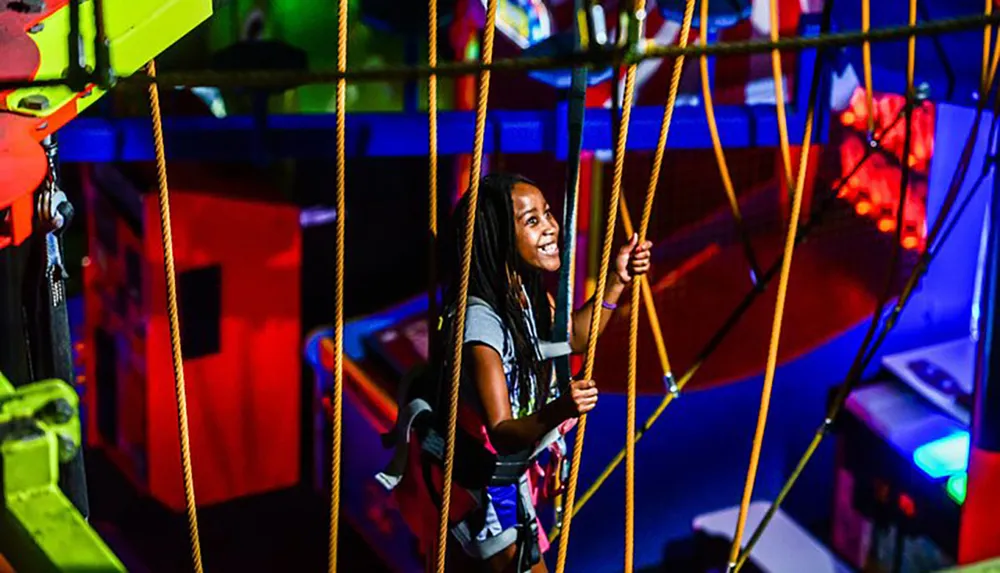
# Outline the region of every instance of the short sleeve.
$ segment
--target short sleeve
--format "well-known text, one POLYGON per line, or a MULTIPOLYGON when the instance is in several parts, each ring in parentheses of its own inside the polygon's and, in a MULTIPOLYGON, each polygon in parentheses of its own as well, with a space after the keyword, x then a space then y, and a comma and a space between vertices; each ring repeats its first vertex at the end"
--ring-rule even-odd
POLYGON ((464 339, 464 344, 479 343, 492 347, 502 358, 506 358, 505 332, 500 318, 489 306, 478 304, 470 304, 467 308, 464 339))

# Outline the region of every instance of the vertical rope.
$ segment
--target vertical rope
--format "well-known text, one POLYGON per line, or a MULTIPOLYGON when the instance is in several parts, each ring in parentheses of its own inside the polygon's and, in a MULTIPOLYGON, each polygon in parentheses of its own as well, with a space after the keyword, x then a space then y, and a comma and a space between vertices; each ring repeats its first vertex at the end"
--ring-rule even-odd
MULTIPOLYGON (((865 91, 865 98, 868 129, 869 138, 874 134, 875 126, 875 116, 873 98, 873 87, 872 68, 871 45, 870 41, 866 38, 863 43, 862 47, 863 55, 863 68, 865 91)), ((870 4, 871 0, 862 0, 862 32, 867 35, 870 31, 870 4)), ((987 0, 987 2, 992 2, 992 0, 987 0)))
MULTIPOLYGON (((777 114, 780 148, 786 184, 789 190, 793 189, 795 181, 791 162, 789 138, 787 129, 786 106, 781 56, 780 50, 774 47, 771 51, 772 72, 775 94, 775 105, 777 114)), ((779 25, 778 0, 770 0, 769 10, 770 22, 770 40, 776 43, 779 39, 779 25)))
MULTIPOLYGON (((438 207, 437 201, 438 187, 438 151, 437 74, 429 74, 428 81, 429 162, 428 228, 429 232, 428 263, 428 311, 429 323, 432 327, 428 332, 435 332, 433 326, 437 316, 436 291, 437 263, 436 248, 438 229, 437 215, 438 207)), ((438 35, 437 0, 429 0, 428 32, 428 63, 433 70, 437 65, 438 35)))
MULTIPOLYGON (((335 260, 336 270, 334 290, 335 317, 333 331, 334 356, 333 375, 331 446, 331 490, 328 559, 329 573, 336 573, 338 560, 341 468, 343 392, 343 333, 344 319, 343 306, 345 270, 344 266, 345 246, 345 205, 346 183, 345 175, 346 163, 345 137, 346 131, 346 80, 342 77, 336 81, 336 131, 335 246, 335 260)), ((337 21, 338 25, 337 71, 346 72, 348 41, 348 0, 339 0, 337 21)))
MULTIPOLYGON (((468 290, 482 162, 491 74, 488 68, 481 70, 477 101, 473 152, 469 191, 469 209, 464 238, 456 316, 454 331, 447 432, 442 489, 437 554, 437 572, 441 573, 445 571, 455 448, 455 440, 463 349, 468 290)), ((481 61, 484 66, 490 66, 492 60, 498 0, 488 0, 486 21, 484 26, 481 61)))
MULTIPOLYGON (((915 95, 914 91, 915 75, 915 60, 916 38, 915 34, 908 37, 907 68, 906 76, 907 88, 906 96, 908 104, 912 107, 912 99, 915 95)), ((909 14, 908 25, 912 28, 916 26, 917 12, 917 0, 909 0, 909 14)), ((909 149, 903 149, 907 155, 902 158, 904 166, 908 165, 908 159, 909 149)), ((907 122, 907 127, 910 128, 910 120, 908 117, 907 122)), ((904 209, 901 205, 900 210, 904 209)))
MULTIPOLYGON (((636 389, 640 295, 645 299, 651 327, 653 331, 664 372, 665 379, 672 382, 672 375, 647 278, 644 274, 639 280, 632 282, 628 348, 625 477, 626 477, 625 572, 632 573, 634 566, 634 526, 636 406, 636 389)), ((646 240, 655 196, 662 168, 663 158, 668 138, 685 58, 681 55, 675 59, 668 96, 665 105, 638 232, 638 245, 646 240)), ((678 45, 683 49, 688 45, 695 4, 695 0, 687 0, 678 45)), ((628 222, 628 214, 623 202, 622 209, 623 221, 628 222)))
POLYGON ((636 395, 638 330, 640 310, 639 306, 641 286, 638 281, 633 281, 630 303, 627 373, 626 434, 625 475, 625 540, 624 573, 632 573, 634 569, 634 525, 635 499, 635 451, 636 395))
MULTIPOLYGON (((158 193, 162 244, 164 255, 167 307, 178 419, 185 501, 194 570, 198 573, 202 573, 203 569, 199 536, 191 457, 184 372, 180 331, 172 232, 165 150, 158 86, 154 81, 148 87, 158 179, 158 193)), ((155 61, 150 61, 146 69, 147 74, 151 79, 156 77, 155 61)))
MULTIPOLYGON (((616 142, 614 171, 611 192, 608 203, 608 213, 600 265, 598 270, 597 285, 594 295, 594 310, 591 314, 591 321, 584 367, 583 379, 590 380, 593 375, 597 339, 601 316, 599 298, 603 297, 605 292, 621 192, 625 154, 635 88, 636 64, 630 64, 627 69, 622 105, 621 124, 616 142)), ((575 499, 586 429, 587 415, 581 415, 578 421, 576 437, 574 443, 569 479, 566 490, 565 503, 566 508, 557 555, 556 573, 563 573, 565 570, 575 499)), ((635 0, 634 10, 641 13, 645 7, 645 0, 635 0)))
MULTIPOLYGON (((756 285, 761 273, 753 249, 747 228, 742 216, 729 171, 724 150, 720 138, 714 110, 714 105, 711 87, 709 82, 708 59, 707 54, 701 54, 699 58, 702 91, 707 122, 722 182, 741 240, 745 255, 751 270, 754 284, 756 285)), ((703 46, 707 45, 709 10, 709 0, 702 0, 699 21, 699 43, 703 46)))

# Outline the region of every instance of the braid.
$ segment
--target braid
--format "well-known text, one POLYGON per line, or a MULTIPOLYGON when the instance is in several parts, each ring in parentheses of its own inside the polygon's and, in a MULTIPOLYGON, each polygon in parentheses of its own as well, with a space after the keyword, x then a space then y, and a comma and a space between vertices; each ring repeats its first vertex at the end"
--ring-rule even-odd
MULTIPOLYGON (((494 173, 483 178, 480 184, 468 294, 483 300, 494 310, 511 336, 514 349, 514 379, 521 409, 529 407, 531 396, 536 395, 538 405, 546 403, 549 386, 549 367, 539 358, 522 304, 522 286, 530 301, 539 339, 547 339, 551 331, 551 319, 541 271, 529 267, 523 263, 517 252, 511 192, 517 183, 535 184, 520 175, 494 173), (520 279, 520 283, 510 280, 516 277, 520 279)), ((467 193, 456 207, 442 260, 446 261, 446 277, 448 281, 444 296, 445 308, 453 308, 457 297, 457 274, 470 206, 467 193)), ((448 356, 449 349, 440 348, 440 356, 448 356)))

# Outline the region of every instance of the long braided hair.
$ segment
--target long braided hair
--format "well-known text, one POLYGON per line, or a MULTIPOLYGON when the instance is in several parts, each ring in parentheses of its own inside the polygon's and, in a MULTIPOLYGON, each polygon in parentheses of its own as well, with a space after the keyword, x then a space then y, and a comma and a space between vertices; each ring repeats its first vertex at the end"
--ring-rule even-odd
MULTIPOLYGON (((533 182, 519 174, 493 173, 481 179, 476 215, 468 294, 482 299, 496 312, 510 336, 514 347, 515 366, 513 374, 521 409, 529 408, 532 394, 536 397, 536 407, 547 402, 550 376, 549 365, 539 358, 522 305, 520 285, 523 285, 531 304, 538 338, 545 341, 551 337, 552 317, 541 271, 526 264, 517 252, 512 195, 515 185, 522 183, 536 186, 533 182)), ((456 305, 462 249, 470 205, 468 192, 459 202, 452 215, 449 233, 442 237, 445 289, 443 293, 443 309, 453 309, 456 305)), ((450 356, 451 331, 449 327, 438 341, 445 345, 438 356, 450 356)))

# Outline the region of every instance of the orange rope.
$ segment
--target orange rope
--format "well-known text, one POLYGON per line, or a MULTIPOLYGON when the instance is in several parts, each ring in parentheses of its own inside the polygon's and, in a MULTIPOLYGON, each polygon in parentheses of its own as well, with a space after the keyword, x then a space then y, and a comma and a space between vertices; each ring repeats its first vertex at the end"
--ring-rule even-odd
MULTIPOLYGON (((862 361, 865 353, 859 351, 839 395, 835 398, 824 422, 814 435, 812 440, 790 476, 785 483, 766 514, 749 539, 746 548, 739 552, 733 568, 734 573, 739 571, 749 557, 753 548, 762 535, 777 509, 787 496, 836 418, 852 385, 863 366, 862 361)), ((904 158, 909 154, 911 122, 911 112, 908 107, 914 103, 915 59, 915 41, 908 44, 906 80, 906 106, 907 134, 903 152, 904 158)), ((908 297, 920 274, 918 267, 911 274, 898 300, 897 309, 901 309, 908 297)), ((916 22, 917 12, 916 0, 909 0, 909 25, 913 26, 916 22)), ((905 205, 905 188, 897 214, 897 223, 901 222, 905 205)), ((938 228, 936 224, 929 234, 928 245, 932 242, 938 228)), ((880 317, 884 298, 873 313, 875 317, 880 317)), ((894 247, 897 248, 901 230, 901 223, 897 228, 894 247)), ((734 540, 734 545, 738 550, 741 543, 742 534, 734 540)), ((878 322, 874 318, 868 336, 872 335, 878 322)), ((944 222, 946 210, 943 210, 937 222, 944 222)), ((893 327, 891 317, 883 334, 893 327)), ((992 77, 988 76, 984 85, 992 84, 992 77)), ((867 348, 869 340, 867 336, 861 348, 867 348)), ((977 115, 982 109, 983 97, 977 109, 977 115)), ((890 281, 895 269, 890 268, 890 281)), ((988 54, 984 58, 984 70, 988 54)), ((902 185, 905 185, 906 171, 902 185)), ((893 258, 897 255, 894 249, 893 258)))
MULTIPOLYGON (((584 366, 583 379, 588 380, 592 379, 596 354, 597 335, 599 331, 601 315, 598 298, 603 297, 605 292, 621 192, 625 154, 635 88, 636 65, 632 63, 627 67, 622 106, 621 124, 615 150, 615 162, 601 261, 598 271, 594 302, 584 366)), ((578 421, 577 435, 575 439, 564 505, 568 509, 565 513, 557 554, 556 573, 561 573, 565 571, 570 532, 574 513, 572 509, 574 506, 586 429, 587 415, 581 415, 578 421)), ((634 10, 638 13, 645 9, 645 0, 635 0, 634 10)), ((643 42, 643 38, 637 40, 643 42)))
MULTIPOLYGON (((815 101, 810 101, 808 108, 796 182, 794 190, 792 209, 779 279, 775 312, 773 317, 772 328, 758 418, 747 475, 729 558, 729 570, 735 569, 739 553, 760 457, 777 363, 777 358, 791 266, 798 228, 815 116, 815 101)), ((786 132, 788 126, 781 126, 786 132)))
MULTIPOLYGON (((863 53, 863 70, 865 86, 865 97, 869 138, 873 135, 875 130, 875 115, 873 99, 873 88, 871 46, 870 41, 866 39, 863 43, 862 47, 863 53)), ((866 34, 870 31, 870 4, 871 0, 862 0, 862 32, 866 34)))
MULTIPOLYGON (((185 501, 193 563, 196 573, 202 573, 203 569, 199 536, 190 447, 185 382, 179 321, 175 266, 174 259, 165 149, 158 86, 154 81, 148 87, 151 110, 154 145, 158 177, 158 194, 160 214, 161 236, 164 258, 168 320, 171 339, 171 350, 175 383, 175 391, 178 419, 185 501)), ((155 61, 150 61, 145 72, 151 79, 156 77, 155 61)))
MULTIPOLYGON (((625 573, 632 573, 634 565, 635 456, 638 332, 640 294, 645 298, 647 311, 666 379, 672 381, 672 374, 647 278, 644 274, 632 287, 629 328, 627 379, 627 403, 625 473, 626 480, 625 505, 626 514, 625 533, 625 573)), ((638 232, 638 244, 642 244, 646 239, 671 124, 685 58, 680 56, 675 59, 668 96, 665 105, 638 232)), ((687 48, 696 0, 687 0, 679 41, 680 48, 687 48)), ((622 194, 622 216, 627 228, 631 226, 622 194)), ((626 230, 631 237, 632 231, 626 230)))
MULTIPOLYGON (((787 188, 791 191, 794 186, 794 177, 791 163, 789 137, 787 128, 786 107, 782 69, 781 54, 779 48, 774 48, 771 52, 772 72, 774 84, 776 108, 781 154, 787 188)), ((778 0, 770 0, 769 10, 770 14, 770 40, 776 43, 779 39, 779 23, 778 0)))
MULTIPOLYGON (((981 79, 980 97, 985 99, 988 94, 990 71, 990 67, 988 63, 990 60, 990 50, 992 43, 992 26, 988 25, 984 27, 981 79)), ((985 0, 985 6, 984 13, 986 17, 992 14, 994 0, 985 0)))
MULTIPOLYGON (((755 257, 749 235, 742 217, 739 205, 729 171, 723 147, 720 138, 714 110, 714 105, 711 87, 709 83, 708 58, 707 54, 700 54, 699 61, 702 91, 707 122, 722 182, 741 240, 746 258, 753 274, 753 278, 755 285, 761 273, 755 257)), ((702 47, 707 45, 709 10, 709 0, 702 0, 699 21, 699 43, 702 47)))
MULTIPOLYGON (((480 72, 480 82, 478 90, 471 172, 470 176, 468 221, 466 222, 454 332, 449 408, 443 479, 441 496, 442 500, 438 536, 437 559, 437 572, 441 573, 445 571, 453 473, 456 429, 467 301, 473 243, 485 133, 491 72, 487 67, 480 72)), ((481 60, 484 66, 491 64, 493 51, 498 0, 488 0, 486 21, 484 27, 481 60)))
MULTIPOLYGON (((336 275, 334 290, 335 318, 333 330, 334 358, 333 370, 334 380, 331 401, 332 414, 331 443, 331 486, 329 549, 329 573, 336 573, 338 560, 338 545, 340 502, 343 394, 343 333, 344 319, 343 306, 345 269, 344 265, 345 241, 345 205, 346 183, 345 176, 346 160, 345 137, 346 99, 346 80, 341 76, 336 83, 336 131, 335 246, 336 275)), ((341 0, 338 4, 338 33, 337 72, 346 72, 348 41, 348 2, 341 0)))
MULTIPOLYGON (((607 481, 618 466, 622 464, 625 454, 624 445, 611 460, 579 499, 572 509, 572 513, 579 513, 607 481)), ((646 419, 636 437, 636 442, 652 428, 666 409, 678 395, 672 393, 666 395, 654 410, 646 419)), ((704 364, 704 360, 708 354, 701 355, 685 372, 677 381, 677 388, 680 393, 697 373, 704 364)), ((991 85, 997 69, 997 64, 1000 60, 1000 41, 994 47, 991 68, 990 78, 986 85, 991 85)))
MULTIPOLYGON (((997 50, 995 44, 992 59, 990 66, 989 72, 985 86, 986 86, 983 91, 982 99, 985 99, 989 92, 990 87, 992 84, 992 79, 995 78, 998 66, 1000 62, 1000 51, 997 50)), ((996 43, 1000 44, 1000 40, 996 43)))
MULTIPOLYGON (((437 270, 436 252, 437 226, 438 152, 437 76, 431 73, 428 77, 429 164, 429 183, 428 226, 429 233, 428 272, 428 314, 433 324, 436 319, 436 294, 437 286, 436 282, 437 270)), ((428 42, 428 63, 433 70, 437 65, 438 33, 437 0, 429 0, 428 42)))

